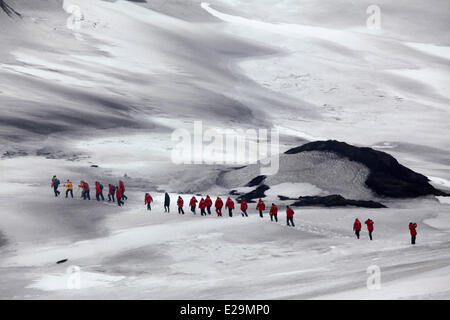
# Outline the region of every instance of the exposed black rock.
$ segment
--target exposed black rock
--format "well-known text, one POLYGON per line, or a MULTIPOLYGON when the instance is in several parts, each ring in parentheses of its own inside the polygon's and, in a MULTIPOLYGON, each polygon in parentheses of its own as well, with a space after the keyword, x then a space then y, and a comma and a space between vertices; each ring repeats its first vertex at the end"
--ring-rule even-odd
POLYGON ((20 17, 21 17, 21 14, 16 11, 9 5, 3 0, 0 0, 0 9, 2 9, 7 15, 11 17, 11 16, 16 15, 20 17))
POLYGON ((356 147, 343 142, 332 140, 326 141, 315 141, 289 150, 284 153, 289 154, 294 154, 309 151, 314 151, 333 152, 352 161, 355 161, 364 164, 370 171, 366 181, 366 186, 379 195, 396 198, 408 198, 428 195, 449 196, 446 193, 433 187, 426 176, 415 172, 399 163, 395 158, 385 152, 379 151, 366 147, 356 147))
POLYGON ((250 192, 239 196, 236 200, 237 200, 240 204, 241 200, 245 200, 250 203, 254 202, 253 199, 257 199, 265 197, 265 196, 264 192, 271 188, 268 186, 263 184, 263 185, 258 186, 258 187, 250 192))
POLYGON ((340 195, 331 195, 327 196, 309 196, 299 197, 297 201, 292 204, 292 206, 298 206, 296 207, 305 206, 317 206, 334 207, 351 206, 369 208, 386 208, 386 206, 378 202, 373 201, 357 200, 346 199, 340 195))
POLYGON ((250 187, 251 187, 259 185, 266 179, 266 177, 265 175, 262 175, 258 176, 254 178, 245 186, 250 187))

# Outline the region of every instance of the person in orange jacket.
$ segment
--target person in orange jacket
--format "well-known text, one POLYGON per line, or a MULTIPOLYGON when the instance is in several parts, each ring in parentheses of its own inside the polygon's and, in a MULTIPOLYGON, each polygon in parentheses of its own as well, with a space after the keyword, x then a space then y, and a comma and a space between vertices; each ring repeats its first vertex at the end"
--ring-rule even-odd
POLYGON ((68 179, 65 185, 66 189, 66 198, 68 198, 68 194, 70 193, 72 198, 73 198, 73 186, 72 182, 68 179))
POLYGON ((265 204, 261 198, 260 198, 257 204, 256 208, 259 212, 261 218, 263 218, 263 212, 265 209, 265 204))
POLYGON ((232 217, 232 212, 235 207, 234 201, 229 197, 228 196, 226 203, 225 202, 225 207, 228 208, 229 212, 229 216, 232 217))
POLYGON ((203 216, 205 215, 206 217, 206 213, 205 210, 206 206, 205 199, 203 198, 202 197, 199 203, 199 208, 201 211, 201 215, 203 216))
POLYGON ((194 195, 190 200, 189 205, 191 209, 191 213, 192 211, 195 215, 196 213, 196 205, 198 201, 197 200, 194 195))
POLYGON ((223 202, 220 197, 217 197, 216 201, 215 202, 215 206, 217 215, 221 217, 222 215, 222 214, 221 210, 223 206, 223 202))
POLYGON ((409 224, 409 228, 411 236, 411 244, 414 245, 415 245, 416 238, 417 234, 416 227, 417 229, 417 223, 410 222, 409 224))
POLYGON ((184 206, 184 200, 180 197, 182 196, 179 196, 177 202, 178 208, 178 212, 179 214, 183 214, 184 216, 183 204, 184 206))
POLYGON ((207 195, 205 200, 205 204, 207 209, 208 214, 211 215, 211 212, 212 200, 209 195, 207 195))
POLYGON ((274 221, 278 222, 278 218, 277 217, 278 209, 277 207, 273 202, 269 212, 271 220, 271 221, 276 220, 274 221))
POLYGON ((369 231, 369 236, 370 240, 373 240, 372 235, 374 228, 374 224, 373 220, 371 220, 370 218, 366 220, 365 223, 367 225, 368 233, 369 231))
POLYGON ((357 239, 360 239, 361 223, 358 218, 356 218, 353 225, 353 229, 356 235, 357 239))
POLYGON ((153 199, 149 193, 146 193, 145 196, 145 203, 147 206, 147 210, 151 210, 151 204, 153 201, 153 199))
POLYGON ((247 202, 243 199, 242 201, 241 199, 240 207, 242 215, 242 217, 248 217, 247 211, 248 207, 248 206, 247 202))
POLYGON ((290 226, 290 222, 294 228, 295 227, 294 220, 293 222, 294 213, 293 209, 288 206, 287 207, 286 211, 287 217, 287 226, 290 226))

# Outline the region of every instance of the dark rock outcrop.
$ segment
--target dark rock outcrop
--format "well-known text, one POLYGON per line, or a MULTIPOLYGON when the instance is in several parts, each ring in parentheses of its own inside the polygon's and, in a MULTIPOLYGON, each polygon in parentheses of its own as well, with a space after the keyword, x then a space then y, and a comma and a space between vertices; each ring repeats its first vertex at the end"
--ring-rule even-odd
POLYGON ((237 200, 240 204, 241 200, 245 200, 247 202, 254 202, 253 199, 257 199, 265 197, 264 191, 265 193, 265 191, 270 189, 270 187, 266 185, 262 184, 255 189, 250 192, 239 196, 236 200, 237 200))
POLYGON ((315 141, 289 150, 284 153, 289 154, 294 154, 302 152, 313 151, 333 152, 338 155, 363 164, 370 170, 370 172, 365 183, 372 190, 379 195, 395 198, 409 198, 430 195, 446 196, 446 193, 434 188, 429 182, 427 177, 412 170, 398 163, 396 159, 389 154, 366 147, 356 147, 343 142, 332 140, 326 141, 315 141))
POLYGON ((293 203, 292 206, 298 206, 296 207, 305 206, 313 206, 336 207, 351 206, 369 208, 387 208, 383 204, 374 201, 356 200, 347 199, 339 195, 329 195, 327 196, 309 196, 299 197, 296 202, 293 203))
POLYGON ((245 186, 250 187, 251 187, 259 185, 266 179, 266 177, 265 175, 262 175, 258 176, 254 178, 245 186))
POLYGON ((0 0, 0 9, 6 13, 10 17, 14 15, 21 17, 21 14, 16 11, 9 5, 3 0, 0 0))

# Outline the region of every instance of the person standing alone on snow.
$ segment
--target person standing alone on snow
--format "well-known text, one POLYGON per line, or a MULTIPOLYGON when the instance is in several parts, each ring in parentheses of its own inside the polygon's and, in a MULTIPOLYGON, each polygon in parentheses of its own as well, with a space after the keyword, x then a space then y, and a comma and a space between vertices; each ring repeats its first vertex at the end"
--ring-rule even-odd
POLYGON ((111 184, 109 184, 109 188, 108 199, 109 202, 115 202, 115 198, 114 200, 115 195, 116 187, 111 184))
POLYGON ((190 204, 191 212, 194 212, 192 213, 196 214, 196 205, 198 201, 197 200, 195 197, 196 196, 193 196, 190 201, 189 206, 190 204))
POLYGON ((374 225, 373 219, 372 221, 370 218, 366 220, 365 223, 367 226, 368 231, 369 233, 369 237, 371 241, 372 239, 372 234, 374 229, 373 225, 374 225))
POLYGON ((415 245, 416 238, 417 234, 416 227, 417 229, 417 223, 410 222, 409 224, 409 228, 411 236, 411 244, 414 245, 415 245))
POLYGON ((288 206, 287 207, 286 211, 287 217, 287 226, 290 226, 290 222, 294 228, 295 227, 294 220, 293 222, 294 213, 293 209, 288 206))
POLYGON ((199 208, 201 211, 201 216, 205 216, 204 215, 206 216, 206 214, 205 210, 206 206, 204 198, 201 198, 200 202, 199 200, 199 208))
POLYGON ((96 197, 97 201, 100 201, 100 197, 101 198, 103 202, 105 200, 103 194, 103 186, 100 182, 96 181, 95 183, 96 191, 96 197))
POLYGON ((277 216, 278 210, 277 206, 276 206, 273 202, 269 212, 270 214, 271 221, 276 220, 274 221, 278 222, 277 216))
POLYGON ((168 193, 166 191, 165 195, 164 206, 165 212, 170 212, 170 197, 168 193))
POLYGON ((217 216, 218 216, 222 217, 222 213, 221 211, 223 206, 223 202, 220 197, 217 197, 216 202, 215 200, 215 205, 217 216))
POLYGON ((151 202, 153 202, 153 199, 149 193, 146 193, 145 196, 145 203, 147 206, 147 210, 151 210, 151 202))
POLYGON ((257 204, 256 208, 259 212, 261 218, 263 218, 263 212, 265 209, 265 204, 261 198, 260 198, 257 204))
POLYGON ((55 197, 59 196, 60 192, 59 193, 58 188, 60 183, 59 179, 58 179, 55 174, 52 179, 51 186, 54 190, 55 197))
POLYGON ((353 229, 356 235, 357 239, 360 239, 361 223, 357 217, 354 222, 353 229))
POLYGON ((205 200, 205 204, 207 209, 207 211, 210 216, 211 212, 212 201, 209 195, 208 194, 205 200))
POLYGON ((124 202, 122 200, 123 197, 122 190, 120 187, 116 186, 116 197, 118 205, 119 206, 124 205, 124 202))
POLYGON ((184 206, 184 200, 180 197, 182 196, 179 196, 177 202, 178 208, 178 212, 179 214, 183 214, 184 216, 183 204, 184 206))
POLYGON ((73 197, 73 186, 72 182, 68 179, 65 185, 65 186, 67 189, 65 195, 66 193, 66 198, 68 198, 68 196, 69 192, 70 192, 72 199, 73 197))
POLYGON ((242 217, 246 216, 247 218, 248 216, 247 212, 248 206, 248 205, 246 201, 245 200, 241 200, 240 206, 242 217))
POLYGON ((229 213, 229 217, 232 217, 232 212, 234 208, 235 207, 234 202, 229 196, 225 205, 227 209, 228 207, 229 213))

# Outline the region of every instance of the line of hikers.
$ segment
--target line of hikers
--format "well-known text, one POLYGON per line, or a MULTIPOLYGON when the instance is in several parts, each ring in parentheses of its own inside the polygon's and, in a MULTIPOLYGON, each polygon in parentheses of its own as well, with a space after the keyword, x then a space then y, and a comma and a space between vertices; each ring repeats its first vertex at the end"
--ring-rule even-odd
MULTIPOLYGON (((189 206, 192 213, 196 215, 197 202, 202 216, 211 215, 211 209, 213 202, 208 194, 205 199, 202 197, 199 202, 196 197, 193 195, 189 202, 189 206)), ((215 211, 218 217, 222 217, 222 209, 224 206, 223 200, 218 196, 214 203, 215 211)), ((228 211, 229 217, 233 217, 233 211, 235 208, 235 203, 229 196, 225 203, 225 207, 228 211)), ((295 226, 293 219, 294 215, 293 209, 287 206, 286 210, 287 218, 287 226, 295 226)), ((278 208, 273 202, 269 212, 271 220, 272 221, 278 222, 278 208)), ((243 199, 240 203, 240 208, 242 217, 248 217, 248 203, 243 199)), ((178 213, 184 215, 184 201, 182 197, 178 195, 177 203, 178 213)), ((265 202, 260 198, 256 206, 256 208, 259 212, 260 217, 263 218, 263 212, 265 209, 265 202)), ((165 212, 170 212, 170 196, 166 191, 164 203, 165 212)), ((148 210, 151 210, 151 204, 153 199, 149 193, 146 193, 144 200, 148 210)))
MULTIPOLYGON (((411 238, 411 244, 415 244, 417 233, 417 223, 413 222, 409 222, 409 227, 411 238)), ((373 220, 369 218, 365 222, 369 235, 369 240, 373 240, 374 222, 373 220)), ((353 225, 353 229, 358 240, 359 238, 360 240, 360 233, 362 226, 361 221, 357 218, 356 218, 353 225)))
MULTIPOLYGON (((117 202, 118 206, 124 205, 124 200, 128 199, 125 193, 125 187, 124 183, 121 179, 118 186, 113 185, 109 183, 108 198, 108 202, 117 202)), ((78 186, 81 190, 81 197, 85 200, 90 200, 90 187, 87 182, 82 180, 78 186)), ((100 182, 96 181, 95 184, 95 193, 97 201, 105 200, 103 193, 103 186, 100 182)), ((51 186, 54 190, 55 197, 57 197, 61 194, 58 188, 60 184, 60 180, 55 176, 53 176, 51 186)), ((64 187, 66 187, 66 199, 70 195, 73 199, 73 183, 68 179, 64 187)))
MULTIPOLYGON (((197 202, 202 216, 211 215, 211 208, 213 204, 212 200, 208 194, 205 198, 201 198, 199 202, 194 195, 190 200, 189 205, 192 213, 196 214, 197 202)), ((124 205, 124 200, 128 199, 125 193, 125 185, 121 179, 118 186, 109 184, 108 201, 115 202, 114 196, 116 196, 118 206, 124 205)), ((90 200, 90 190, 89 185, 86 181, 81 181, 79 186, 82 191, 81 198, 90 200)), ((222 209, 224 204, 221 198, 218 196, 214 203, 215 211, 218 217, 222 217, 222 209)), ((286 207, 287 226, 295 226, 293 218, 294 216, 294 210, 289 206, 286 207)), ((410 222, 409 227, 411 238, 411 244, 415 244, 417 233, 417 223, 410 222)), ((104 200, 103 191, 103 185, 96 180, 95 185, 97 201, 104 200)), ((272 221, 278 222, 278 208, 273 202, 269 211, 269 215, 272 221)), ((374 221, 369 218, 365 222, 369 235, 369 239, 373 241, 374 221)), ((54 189, 55 197, 59 196, 60 192, 58 190, 60 183, 59 179, 54 175, 50 186, 54 189)), ((234 202, 229 196, 225 203, 225 208, 228 209, 229 216, 232 217, 235 206, 234 202)), ((362 225, 358 218, 356 218, 353 225, 353 229, 357 238, 360 239, 360 233, 362 225)), ((242 217, 248 217, 248 203, 243 199, 240 203, 240 208, 242 217)), ((263 212, 266 207, 264 201, 260 198, 256 206, 260 217, 263 218, 263 212)), ((66 189, 66 198, 70 194, 73 199, 73 183, 68 179, 65 185, 66 189)), ((178 195, 177 203, 178 209, 178 213, 184 215, 184 201, 182 197, 178 195)), ((149 193, 145 193, 144 201, 148 210, 151 210, 152 197, 149 193)), ((165 193, 164 206, 165 212, 170 212, 170 197, 168 193, 165 193)))

